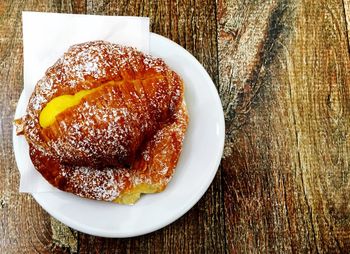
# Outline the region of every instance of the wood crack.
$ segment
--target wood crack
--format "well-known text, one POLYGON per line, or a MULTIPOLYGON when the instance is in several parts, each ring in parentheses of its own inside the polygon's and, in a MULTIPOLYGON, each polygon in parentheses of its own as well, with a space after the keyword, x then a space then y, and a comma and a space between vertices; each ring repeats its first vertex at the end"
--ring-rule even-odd
MULTIPOLYGON (((312 239, 315 245, 316 251, 318 253, 319 253, 315 231, 313 223, 312 210, 308 201, 304 179, 303 169, 301 159, 300 148, 299 135, 297 127, 296 116, 296 114, 293 105, 291 111, 292 113, 292 117, 294 129, 296 148, 297 161, 300 172, 300 176, 303 194, 304 200, 307 207, 308 213, 308 214, 310 221, 311 229, 313 234, 312 239)), ((289 89, 289 96, 292 103, 293 103, 293 101, 292 90, 291 85, 288 81, 289 89)), ((308 241, 309 244, 311 249, 311 241, 309 231, 307 231, 308 241)))
MULTIPOLYGON (((302 186, 304 199, 307 206, 309 218, 310 220, 311 229, 313 234, 313 241, 315 245, 316 251, 318 253, 319 253, 316 236, 313 220, 312 209, 310 205, 307 197, 305 184, 304 182, 304 178, 300 154, 300 152, 298 148, 297 154, 300 171, 301 178, 301 182, 302 186)), ((297 141, 298 145, 299 147, 299 141, 297 141)), ((297 130, 296 133, 297 135, 297 130)), ((308 235, 309 237, 309 234, 308 235)))
POLYGON ((350 9, 348 9, 350 6, 347 6, 348 3, 348 5, 350 5, 350 1, 348 0, 346 5, 345 0, 342 0, 342 8, 345 21, 345 26, 346 26, 345 30, 345 34, 347 41, 347 48, 350 58, 350 42, 349 35, 350 31, 350 9), (348 11, 349 13, 347 13, 348 11))
MULTIPOLYGON (((289 210, 288 205, 287 193, 286 188, 285 177, 286 176, 282 175, 282 180, 284 195, 284 200, 285 204, 284 206, 286 210, 286 215, 288 226, 289 233, 290 235, 292 234, 290 218, 289 210)), ((290 245, 292 252, 295 252, 295 249, 293 243, 292 245, 292 240, 290 240, 290 245)))

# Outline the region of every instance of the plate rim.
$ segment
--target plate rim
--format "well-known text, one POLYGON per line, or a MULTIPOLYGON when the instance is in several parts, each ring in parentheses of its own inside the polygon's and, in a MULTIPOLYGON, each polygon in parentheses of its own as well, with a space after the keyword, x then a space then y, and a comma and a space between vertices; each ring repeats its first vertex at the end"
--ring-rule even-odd
MULTIPOLYGON (((207 87, 211 90, 210 92, 217 101, 219 106, 218 110, 220 113, 218 117, 219 131, 221 134, 218 139, 220 150, 216 151, 215 157, 213 161, 215 160, 215 167, 208 176, 206 182, 202 186, 201 191, 197 192, 197 195, 193 196, 191 201, 186 203, 188 204, 178 211, 173 215, 165 219, 160 223, 154 223, 142 230, 138 230, 133 233, 124 233, 113 231, 103 231, 89 226, 85 224, 78 223, 61 213, 55 211, 45 204, 44 200, 46 195, 54 195, 60 192, 50 193, 30 193, 38 204, 48 213, 53 217, 68 226, 78 231, 91 235, 109 238, 124 238, 140 236, 150 233, 163 228, 166 226, 171 224, 187 213, 191 208, 195 206, 204 195, 212 183, 220 165, 225 143, 225 122, 223 109, 220 97, 219 96, 217 88, 206 70, 203 66, 193 55, 180 45, 173 41, 161 35, 151 32, 150 33, 150 39, 161 40, 175 47, 177 47, 193 61, 196 63, 207 82, 207 87)), ((13 138, 12 140, 16 163, 18 168, 18 159, 16 155, 15 144, 18 143, 14 140, 17 138, 15 127, 13 127, 13 138)), ((24 91, 23 89, 17 102, 23 100, 22 96, 24 96, 24 91)), ((18 113, 18 104, 16 107, 15 117, 18 113)), ((66 193, 74 196, 74 194, 66 193)), ((151 49, 151 42, 150 47, 151 49)))

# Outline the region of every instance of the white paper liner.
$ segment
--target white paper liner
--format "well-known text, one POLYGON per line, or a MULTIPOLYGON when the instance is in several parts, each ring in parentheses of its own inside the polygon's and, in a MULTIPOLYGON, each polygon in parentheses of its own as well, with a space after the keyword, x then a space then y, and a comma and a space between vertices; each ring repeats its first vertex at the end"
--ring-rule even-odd
MULTIPOLYGON (((149 43, 150 39, 149 26, 149 18, 141 17, 105 16, 47 13, 32 12, 22 12, 23 31, 24 77, 24 98, 26 105, 38 80, 42 78, 48 68, 54 64, 57 60, 72 45, 94 40, 105 40, 114 43, 135 47, 139 50, 145 53, 149 53, 149 43)), ((58 190, 50 185, 35 169, 32 163, 22 163, 17 160, 19 170, 21 175, 20 182, 20 192, 32 193, 58 191, 58 190)), ((25 142, 24 137, 17 137, 21 138, 18 142, 23 152, 28 152, 28 146, 25 142)), ((30 156, 26 154, 25 157, 30 156)))

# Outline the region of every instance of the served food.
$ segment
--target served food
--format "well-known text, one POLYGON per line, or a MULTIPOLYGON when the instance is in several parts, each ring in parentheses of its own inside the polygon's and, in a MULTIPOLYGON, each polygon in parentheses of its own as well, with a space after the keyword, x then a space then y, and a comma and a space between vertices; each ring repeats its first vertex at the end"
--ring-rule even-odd
POLYGON ((160 59, 145 55, 135 49, 118 45, 103 41, 93 41, 72 46, 53 66, 48 69, 45 75, 37 84, 28 104, 26 116, 15 120, 18 135, 24 135, 29 144, 30 156, 35 167, 49 183, 60 189, 87 198, 129 204, 136 202, 142 193, 151 193, 163 191, 172 177, 178 161, 188 123, 188 117, 184 97, 184 89, 182 79, 160 59))

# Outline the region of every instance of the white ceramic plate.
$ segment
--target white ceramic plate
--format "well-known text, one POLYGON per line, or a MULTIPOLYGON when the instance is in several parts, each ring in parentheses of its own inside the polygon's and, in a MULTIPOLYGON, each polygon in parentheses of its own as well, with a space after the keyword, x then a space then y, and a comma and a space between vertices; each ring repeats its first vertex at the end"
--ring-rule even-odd
MULTIPOLYGON (((159 229, 171 223, 180 217, 196 204, 208 188, 216 173, 222 154, 224 142, 224 120, 222 106, 215 86, 204 68, 192 55, 176 43, 159 35, 152 33, 150 39, 150 53, 155 56, 163 58, 167 64, 183 78, 185 85, 185 98, 188 108, 190 120, 184 143, 183 150, 173 178, 163 193, 144 195, 134 206, 129 206, 85 199, 63 192, 40 193, 32 194, 37 202, 51 215, 68 226, 85 233, 98 236, 109 237, 130 237, 145 234, 159 229)), ((17 137, 14 131, 13 142, 16 159, 18 166, 32 164, 24 154, 29 150, 24 151, 21 144, 23 137, 17 137)), ((24 115, 26 107, 24 97, 22 92, 16 111, 16 118, 24 115)))

